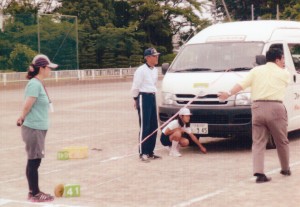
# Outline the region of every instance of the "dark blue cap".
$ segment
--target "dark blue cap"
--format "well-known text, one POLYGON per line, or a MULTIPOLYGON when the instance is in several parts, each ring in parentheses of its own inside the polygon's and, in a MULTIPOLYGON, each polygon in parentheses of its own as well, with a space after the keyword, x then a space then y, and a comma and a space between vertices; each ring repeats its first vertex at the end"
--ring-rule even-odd
POLYGON ((145 50, 144 53, 144 57, 149 56, 153 56, 151 55, 157 56, 161 53, 158 53, 155 48, 149 48, 145 50))

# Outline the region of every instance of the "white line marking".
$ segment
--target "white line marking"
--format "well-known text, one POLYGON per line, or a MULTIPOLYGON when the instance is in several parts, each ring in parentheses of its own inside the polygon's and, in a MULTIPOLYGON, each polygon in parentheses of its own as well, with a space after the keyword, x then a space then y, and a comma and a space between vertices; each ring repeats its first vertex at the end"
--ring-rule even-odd
POLYGON ((184 202, 180 203, 176 205, 173 206, 175 207, 183 207, 188 206, 194 203, 207 199, 211 197, 213 197, 225 191, 226 190, 218 190, 212 193, 207 194, 200 197, 197 197, 184 202))
POLYGON ((27 204, 31 206, 35 206, 50 207, 88 207, 86 206, 77 206, 73 205, 57 204, 53 204, 37 203, 25 201, 12 200, 6 199, 0 199, 0 206, 3 205, 10 203, 25 204, 27 204))
POLYGON ((0 199, 0 206, 1 206, 6 204, 11 202, 10 201, 6 199, 0 199))
MULTIPOLYGON (((174 207, 183 207, 190 206, 190 205, 198 202, 203 201, 207 199, 218 195, 227 191, 229 191, 227 190, 233 187, 231 186, 232 187, 222 188, 224 189, 219 189, 214 192, 203 195, 199 197, 196 197, 186 201, 184 201, 173 206, 174 207)), ((277 173, 281 170, 281 168, 277 168, 265 173, 268 175, 269 175, 277 173)), ((300 165, 300 161, 295 162, 290 164, 291 167, 294 166, 300 165)), ((250 178, 252 179, 246 179, 239 182, 237 183, 240 183, 245 182, 250 180, 251 181, 256 179, 254 178, 250 178)))

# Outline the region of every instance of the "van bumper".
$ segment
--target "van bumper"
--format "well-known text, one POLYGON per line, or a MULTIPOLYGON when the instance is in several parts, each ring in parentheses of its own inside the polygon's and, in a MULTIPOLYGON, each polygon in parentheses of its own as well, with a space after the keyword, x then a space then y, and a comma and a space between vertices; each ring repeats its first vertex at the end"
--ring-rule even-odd
MULTIPOLYGON (((196 107, 189 107, 193 115, 191 117, 190 123, 208 123, 208 134, 196 134, 197 136, 206 137, 220 137, 227 138, 232 137, 247 136, 247 137, 251 136, 251 132, 252 128, 251 124, 251 110, 250 106, 242 106, 240 107, 235 106, 223 108, 210 107, 202 108, 200 109, 196 107)), ((171 106, 159 106, 159 118, 160 124, 162 124, 178 112, 181 107, 171 106)))

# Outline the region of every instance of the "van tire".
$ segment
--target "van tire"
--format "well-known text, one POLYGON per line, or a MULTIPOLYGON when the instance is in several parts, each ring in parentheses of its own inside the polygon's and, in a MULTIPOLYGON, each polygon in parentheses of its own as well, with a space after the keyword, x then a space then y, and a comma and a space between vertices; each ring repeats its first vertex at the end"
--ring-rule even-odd
POLYGON ((269 135, 268 141, 266 147, 266 149, 276 149, 276 145, 272 136, 273 135, 269 135))

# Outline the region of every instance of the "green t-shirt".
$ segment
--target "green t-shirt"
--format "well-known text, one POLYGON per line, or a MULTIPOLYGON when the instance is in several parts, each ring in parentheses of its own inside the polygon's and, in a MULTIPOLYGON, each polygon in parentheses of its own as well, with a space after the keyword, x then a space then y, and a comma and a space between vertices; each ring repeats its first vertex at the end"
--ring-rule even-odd
POLYGON ((33 129, 43 130, 47 130, 49 124, 48 117, 49 103, 49 99, 42 84, 38 79, 34 78, 32 78, 28 83, 25 89, 25 101, 27 97, 35 97, 36 101, 29 112, 26 116, 23 125, 33 129))

